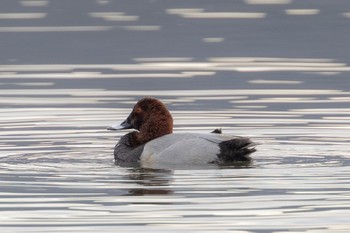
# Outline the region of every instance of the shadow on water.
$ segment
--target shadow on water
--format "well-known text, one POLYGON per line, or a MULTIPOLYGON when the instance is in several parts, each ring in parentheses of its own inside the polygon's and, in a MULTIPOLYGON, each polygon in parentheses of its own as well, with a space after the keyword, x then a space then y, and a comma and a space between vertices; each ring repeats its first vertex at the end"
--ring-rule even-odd
POLYGON ((173 170, 157 169, 138 168, 128 169, 127 179, 128 178, 140 186, 139 188, 132 189, 128 191, 128 195, 138 196, 151 195, 167 195, 175 193, 171 188, 171 183, 174 179, 172 175, 173 175, 173 170))

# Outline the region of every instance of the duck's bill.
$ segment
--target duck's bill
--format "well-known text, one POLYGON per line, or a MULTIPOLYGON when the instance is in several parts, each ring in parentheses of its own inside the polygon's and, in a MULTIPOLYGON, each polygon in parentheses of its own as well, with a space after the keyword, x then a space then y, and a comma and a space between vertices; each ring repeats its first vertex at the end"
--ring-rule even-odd
POLYGON ((114 125, 107 127, 107 130, 116 130, 131 129, 132 127, 132 125, 126 121, 123 122, 119 124, 114 125))

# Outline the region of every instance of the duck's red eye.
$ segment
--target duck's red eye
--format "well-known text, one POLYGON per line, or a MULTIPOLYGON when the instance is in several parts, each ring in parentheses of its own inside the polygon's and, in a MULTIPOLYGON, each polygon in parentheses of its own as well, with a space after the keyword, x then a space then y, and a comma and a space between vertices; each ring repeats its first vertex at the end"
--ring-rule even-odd
POLYGON ((135 110, 135 113, 140 114, 142 111, 143 110, 139 107, 138 106, 135 110))

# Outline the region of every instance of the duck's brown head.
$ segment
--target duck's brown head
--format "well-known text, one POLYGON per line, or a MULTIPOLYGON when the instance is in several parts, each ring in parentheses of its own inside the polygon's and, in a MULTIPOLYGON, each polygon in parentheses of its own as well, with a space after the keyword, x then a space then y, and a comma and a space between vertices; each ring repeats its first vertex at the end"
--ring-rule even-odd
POLYGON ((138 144, 142 144, 161 136, 172 133, 173 127, 173 121, 172 117, 170 113, 164 104, 160 101, 154 98, 147 97, 138 101, 129 115, 125 121, 118 126, 114 126, 107 128, 112 130, 127 129, 135 129, 139 131, 137 135, 138 144))

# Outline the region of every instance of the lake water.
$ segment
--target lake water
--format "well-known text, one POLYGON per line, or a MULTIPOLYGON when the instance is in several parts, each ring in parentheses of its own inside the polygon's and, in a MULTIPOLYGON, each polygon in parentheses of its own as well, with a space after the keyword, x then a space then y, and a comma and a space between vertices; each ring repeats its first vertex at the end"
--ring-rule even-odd
MULTIPOLYGON (((350 179, 349 129, 350 107, 337 108, 332 105, 348 104, 349 90, 307 89, 300 87, 300 83, 285 83, 286 89, 272 89, 273 84, 256 84, 248 79, 246 85, 257 85, 255 89, 162 90, 112 91, 107 89, 52 89, 42 88, 47 80, 24 79, 2 92, 1 127, 0 188, 1 232, 93 232, 97 231, 112 232, 116 230, 127 231, 176 232, 180 231, 199 232, 213 231, 256 232, 347 232, 350 228, 349 222, 350 202, 350 179), (220 126, 224 132, 250 137, 261 144, 253 155, 254 162, 248 169, 208 167, 161 169, 124 168, 113 165, 113 146, 124 132, 116 133, 105 130, 106 126, 125 118, 138 98, 151 95, 159 97, 166 102, 174 116, 176 132, 187 131, 208 132, 220 126), (259 85, 269 85, 271 89, 258 89, 259 85), (321 106, 310 109, 310 105, 321 106)), ((72 82, 82 80, 71 78, 72 82)), ((153 83, 160 82, 152 78, 153 83)))
POLYGON ((234 7, 228 2, 216 4, 208 0, 200 4, 193 1, 174 4, 170 1, 151 1, 140 5, 119 1, 89 1, 73 4, 69 1, 6 1, 2 4, 0 32, 3 46, 0 56, 0 232, 260 232, 302 232, 313 233, 350 231, 350 151, 350 64, 348 39, 350 3, 335 0, 332 7, 323 0, 311 2, 276 0, 272 1, 252 0, 241 1, 234 7), (209 132, 219 127, 226 133, 250 137, 259 144, 249 167, 186 167, 128 168, 116 166, 113 161, 113 147, 125 132, 112 132, 105 130, 108 125, 124 120, 137 100, 145 96, 157 97, 166 103, 174 118, 174 132, 209 132), (6 14, 14 11, 26 14, 6 14))

